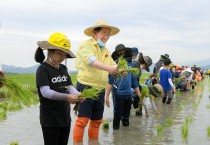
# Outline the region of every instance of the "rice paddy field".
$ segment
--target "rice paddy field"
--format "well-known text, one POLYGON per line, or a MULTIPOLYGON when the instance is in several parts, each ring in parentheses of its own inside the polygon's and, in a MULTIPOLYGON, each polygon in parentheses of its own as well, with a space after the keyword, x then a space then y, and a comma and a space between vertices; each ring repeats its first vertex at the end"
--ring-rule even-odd
MULTIPOLYGON (((130 119, 130 127, 124 127, 121 125, 119 130, 112 130, 113 110, 113 105, 109 108, 105 107, 104 116, 103 120, 109 124, 109 129, 100 127, 99 141, 88 140, 87 129, 85 131, 83 145, 126 145, 130 144, 135 145, 153 144, 168 145, 206 145, 210 144, 210 120, 209 122, 210 114, 210 79, 207 77, 204 81, 199 83, 194 90, 191 90, 187 92, 178 92, 173 96, 172 103, 169 105, 161 103, 161 97, 154 101, 160 113, 159 117, 156 115, 148 100, 145 102, 148 104, 149 118, 145 117, 145 112, 143 112, 143 117, 135 116, 135 111, 132 107, 130 119)), ((21 145, 44 145, 43 140, 42 133, 39 121, 39 102, 26 106, 25 106, 20 109, 6 110, 6 116, 0 119, 0 145, 10 145, 11 142, 21 145)), ((18 74, 7 74, 7 77, 13 80, 23 87, 36 94, 35 75, 33 74, 22 75, 18 74)), ((73 145, 72 134, 73 127, 76 117, 72 110, 71 114, 72 120, 70 137, 69 141, 69 145, 73 145)), ((76 84, 76 74, 71 74, 73 84, 76 84)), ((141 79, 143 84, 146 78, 150 74, 143 74, 141 79)), ((0 89, 0 94, 4 94, 4 90, 0 89)), ((2 97, 0 103, 6 99, 2 97)))

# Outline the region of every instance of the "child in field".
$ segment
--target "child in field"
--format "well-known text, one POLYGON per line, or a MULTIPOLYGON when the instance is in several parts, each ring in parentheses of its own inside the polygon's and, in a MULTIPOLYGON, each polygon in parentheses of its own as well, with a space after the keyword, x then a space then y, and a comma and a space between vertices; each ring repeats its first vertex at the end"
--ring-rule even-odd
MULTIPOLYGON (((122 77, 114 75, 109 75, 109 81, 107 85, 105 94, 106 102, 107 107, 110 107, 109 100, 109 96, 112 89, 113 91, 113 102, 114 114, 113 125, 113 129, 119 129, 120 125, 120 120, 122 120, 122 125, 125 126, 129 126, 129 119, 131 107, 132 100, 131 97, 131 87, 135 88, 135 92, 136 91, 138 96, 140 96, 140 92, 138 83, 135 75, 134 75, 129 72, 126 72, 128 73, 123 76, 125 77, 122 77)), ((124 57, 127 61, 128 67, 132 67, 132 53, 131 48, 126 48, 123 44, 119 44, 115 49, 115 50, 112 55, 112 56, 115 61, 116 57, 118 59, 122 54, 124 57)))
MULTIPOLYGON (((137 79, 138 83, 140 82, 140 78, 142 73, 142 70, 146 70, 148 73, 150 70, 149 68, 152 64, 152 60, 149 56, 145 56, 141 53, 140 52, 138 59, 139 60, 134 61, 136 60, 132 61, 132 64, 134 68, 138 68, 139 70, 139 74, 137 75, 137 79)), ((133 105, 134 109, 138 108, 138 103, 140 100, 140 99, 136 93, 134 89, 132 89, 132 91, 133 105)), ((142 116, 142 110, 140 107, 139 110, 136 110, 136 116, 142 116)), ((141 86, 139 85, 140 90, 141 90, 141 86)))
POLYGON ((75 58, 75 56, 70 49, 70 43, 69 39, 64 33, 57 32, 50 35, 48 41, 37 41, 38 47, 35 53, 35 61, 41 64, 40 65, 37 70, 36 75, 36 86, 37 86, 40 103, 40 122, 42 130, 45 145, 67 145, 68 143, 70 131, 71 123, 70 110, 70 103, 74 104, 79 101, 78 96, 80 92, 79 92, 74 88, 66 66, 61 63, 67 58, 75 58), (46 60, 44 55, 43 50, 47 50, 48 52, 46 60))
POLYGON ((159 84, 152 85, 146 86, 148 85, 141 84, 142 92, 141 90, 141 95, 140 99, 141 98, 138 103, 138 108, 135 109, 138 111, 142 111, 142 107, 144 106, 145 112, 146 117, 149 117, 149 115, 147 107, 147 103, 146 102, 148 97, 149 99, 151 104, 157 115, 159 115, 160 114, 156 107, 156 106, 153 100, 157 98, 161 97, 163 90, 161 85, 159 84))
POLYGON ((172 63, 170 59, 168 58, 169 59, 165 59, 164 62, 164 67, 160 72, 160 83, 163 88, 163 95, 162 102, 168 104, 170 104, 172 100, 172 93, 175 92, 176 90, 175 86, 173 84, 172 79, 172 75, 169 69, 170 69, 170 64, 172 63), (173 89, 173 92, 172 91, 173 89))

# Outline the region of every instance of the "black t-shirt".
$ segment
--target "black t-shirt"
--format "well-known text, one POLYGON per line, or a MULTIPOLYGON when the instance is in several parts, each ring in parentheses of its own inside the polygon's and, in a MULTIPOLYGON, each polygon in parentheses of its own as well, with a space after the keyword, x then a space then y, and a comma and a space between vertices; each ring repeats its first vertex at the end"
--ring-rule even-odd
POLYGON ((38 67, 36 74, 36 85, 37 85, 40 102, 40 122, 42 126, 49 127, 64 127, 69 125, 71 120, 70 115, 70 105, 67 101, 59 100, 53 100, 43 97, 40 91, 40 87, 43 86, 49 86, 51 90, 53 90, 62 93, 68 93, 67 89, 65 88, 69 85, 72 85, 72 82, 67 70, 66 66, 61 64, 60 65, 58 69, 53 67, 45 62, 38 67))

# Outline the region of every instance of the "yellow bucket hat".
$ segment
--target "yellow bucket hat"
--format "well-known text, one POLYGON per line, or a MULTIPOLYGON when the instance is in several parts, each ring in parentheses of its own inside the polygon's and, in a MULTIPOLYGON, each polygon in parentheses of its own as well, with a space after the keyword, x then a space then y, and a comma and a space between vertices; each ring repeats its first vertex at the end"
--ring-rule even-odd
POLYGON ((121 30, 119 28, 112 26, 110 26, 106 20, 97 20, 96 24, 93 26, 89 27, 84 30, 85 35, 92 37, 94 34, 93 30, 96 28, 103 27, 105 27, 110 28, 111 32, 110 33, 111 36, 116 34, 121 30))
POLYGON ((49 41, 38 41, 37 43, 40 48, 44 50, 47 49, 57 49, 67 53, 67 58, 75 58, 75 56, 71 50, 70 52, 70 48, 71 46, 70 41, 67 36, 60 32, 56 32, 52 34, 51 34, 48 40, 49 41))

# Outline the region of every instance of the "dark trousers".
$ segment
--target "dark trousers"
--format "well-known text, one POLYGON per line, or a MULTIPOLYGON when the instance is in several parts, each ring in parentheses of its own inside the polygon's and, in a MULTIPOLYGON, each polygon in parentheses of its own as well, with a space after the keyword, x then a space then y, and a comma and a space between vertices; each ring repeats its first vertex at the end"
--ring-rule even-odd
POLYGON ((137 95, 133 96, 132 95, 133 101, 133 105, 134 109, 137 109, 139 107, 139 103, 140 99, 137 95))
POLYGON ((68 143, 69 136, 70 132, 70 126, 66 127, 43 127, 42 125, 42 129, 44 141, 44 145, 67 145, 68 143))
MULTIPOLYGON (((105 90, 102 90, 100 94, 99 95, 97 100, 95 100, 88 98, 83 101, 80 105, 78 112, 78 117, 83 117, 90 118, 92 120, 101 120, 103 118, 104 106, 104 102, 105 90)), ((76 87, 78 91, 82 92, 85 88, 90 88, 90 86, 87 86, 78 82, 77 83, 77 87, 76 87)))
POLYGON ((124 126, 129 126, 129 120, 131 107, 132 101, 131 97, 127 99, 120 99, 120 96, 116 95, 115 94, 114 101, 114 114, 113 125, 113 129, 119 129, 120 124, 120 120, 122 120, 123 127, 124 126))

